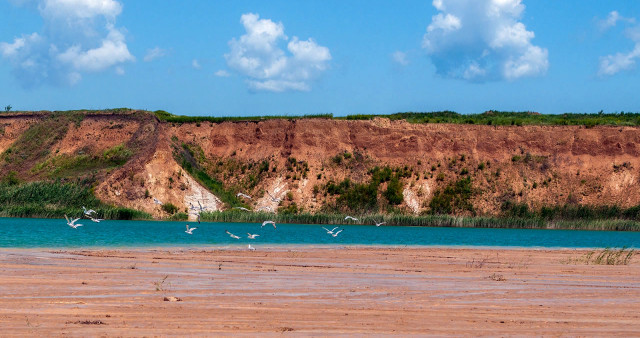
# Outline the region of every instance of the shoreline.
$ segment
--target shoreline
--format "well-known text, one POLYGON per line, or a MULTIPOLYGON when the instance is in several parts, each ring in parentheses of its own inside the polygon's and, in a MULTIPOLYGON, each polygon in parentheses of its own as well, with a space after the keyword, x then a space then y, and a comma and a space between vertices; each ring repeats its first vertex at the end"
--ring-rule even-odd
POLYGON ((127 249, 0 249, 0 289, 4 290, 0 303, 0 326, 6 335, 70 336, 219 335, 279 335, 285 332, 301 335, 463 335, 484 336, 507 335, 555 335, 628 336, 640 335, 640 315, 637 311, 640 297, 640 259, 633 256, 627 265, 584 264, 588 249, 404 248, 373 247, 261 249, 256 251, 212 248, 155 248, 127 249))
POLYGON ((556 246, 552 247, 536 246, 485 246, 463 245, 404 245, 358 244, 354 245, 346 244, 321 245, 311 244, 274 244, 244 243, 240 244, 202 245, 203 244, 184 245, 174 245, 160 246, 155 244, 148 246, 80 246, 74 247, 70 246, 50 247, 0 247, 0 253, 7 251, 75 251, 82 250, 91 251, 110 250, 139 252, 165 250, 202 251, 204 250, 221 251, 227 250, 232 251, 247 251, 247 244, 252 244, 257 251, 277 251, 297 249, 300 250, 331 250, 386 249, 399 249, 416 250, 420 249, 463 250, 494 251, 499 250, 512 251, 591 251, 608 249, 615 250, 623 249, 628 250, 640 250, 640 248, 632 247, 566 247, 556 246))

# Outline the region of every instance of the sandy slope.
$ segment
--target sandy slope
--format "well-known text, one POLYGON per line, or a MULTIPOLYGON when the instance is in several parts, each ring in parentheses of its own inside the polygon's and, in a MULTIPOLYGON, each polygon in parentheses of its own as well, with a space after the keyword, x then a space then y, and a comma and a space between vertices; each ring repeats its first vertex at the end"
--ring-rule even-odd
POLYGON ((2 249, 0 255, 0 323, 3 335, 55 336, 232 335, 278 335, 282 334, 313 335, 375 334, 382 335, 557 335, 640 336, 640 267, 637 257, 627 266, 587 265, 580 261, 587 251, 569 250, 535 250, 408 248, 288 248, 248 250, 206 248, 200 249, 162 249, 61 251, 2 249), (181 302, 162 301, 165 296, 181 297, 181 302))

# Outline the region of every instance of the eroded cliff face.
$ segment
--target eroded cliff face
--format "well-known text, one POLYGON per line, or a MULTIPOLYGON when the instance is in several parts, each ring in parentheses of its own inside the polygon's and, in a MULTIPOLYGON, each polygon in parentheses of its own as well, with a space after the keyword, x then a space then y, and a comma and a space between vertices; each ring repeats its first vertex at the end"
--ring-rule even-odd
POLYGON ((639 170, 638 156, 640 152, 640 129, 633 127, 599 127, 588 129, 581 126, 498 126, 431 124, 413 124, 379 118, 372 121, 348 121, 317 119, 212 124, 203 122, 198 128, 191 124, 168 126, 168 133, 181 142, 195 144, 201 147, 206 157, 214 161, 233 159, 239 162, 248 163, 269 160, 278 168, 274 174, 269 176, 248 194, 271 190, 274 185, 293 194, 293 200, 308 210, 318 210, 332 197, 313 193, 314 186, 325 186, 328 181, 339 182, 347 177, 356 182, 366 181, 368 170, 375 166, 408 167, 413 175, 404 178, 403 208, 415 213, 424 212, 433 193, 462 177, 470 176, 474 186, 473 204, 478 213, 495 214, 507 199, 517 203, 525 203, 534 208, 544 205, 561 205, 567 203, 630 206, 640 203, 640 195, 635 187, 639 170), (295 173, 285 170, 288 157, 308 163, 309 171, 305 177, 294 179, 295 173), (338 164, 332 158, 346 152, 353 156, 338 164))
MULTIPOLYGON (((402 189, 402 203, 392 206, 413 214, 429 211, 429 203, 435 194, 454 182, 470 177, 473 190, 470 202, 477 214, 497 215, 505 202, 524 203, 535 209, 542 206, 572 204, 630 206, 640 204, 640 193, 636 187, 640 168, 640 129, 635 127, 531 126, 500 126, 433 124, 416 124, 379 118, 369 121, 351 121, 322 119, 268 120, 257 122, 192 123, 176 124, 159 122, 151 113, 133 111, 114 113, 85 113, 75 117, 53 116, 48 113, 9 114, 0 117, 0 150, 3 154, 2 177, 12 170, 25 180, 53 179, 68 171, 75 177, 91 176, 95 181, 95 194, 107 203, 144 210, 159 218, 167 216, 154 199, 175 205, 183 212, 199 202, 209 210, 222 210, 231 206, 188 173, 185 167, 196 168, 221 184, 230 196, 241 192, 253 197, 241 199, 249 208, 275 210, 293 205, 299 210, 314 212, 335 206, 339 196, 327 190, 331 183, 338 184, 348 177, 352 183, 371 183, 373 167, 388 167, 398 172, 402 189), (109 154, 122 145, 132 151, 123 163, 105 162, 109 154), (46 129, 57 134, 29 147, 33 133, 46 121, 46 129), (99 164, 82 172, 77 164, 86 157, 99 164), (72 167, 60 170, 64 163, 72 167)), ((389 210, 389 202, 382 196, 390 181, 379 184, 377 209, 382 212, 389 210)))

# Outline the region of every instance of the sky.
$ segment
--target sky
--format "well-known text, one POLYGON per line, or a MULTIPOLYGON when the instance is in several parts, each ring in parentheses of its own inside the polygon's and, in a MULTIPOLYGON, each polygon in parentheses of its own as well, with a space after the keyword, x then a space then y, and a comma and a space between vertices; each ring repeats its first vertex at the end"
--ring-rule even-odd
POLYGON ((330 113, 339 116, 351 114, 380 114, 450 110, 469 115, 491 110, 551 113, 640 112, 640 71, 640 1, 618 0, 405 0, 401 1, 379 0, 231 1, 203 0, 0 0, 0 107, 11 106, 13 110, 54 110, 127 108, 168 111, 180 115, 205 116, 297 115, 330 113))

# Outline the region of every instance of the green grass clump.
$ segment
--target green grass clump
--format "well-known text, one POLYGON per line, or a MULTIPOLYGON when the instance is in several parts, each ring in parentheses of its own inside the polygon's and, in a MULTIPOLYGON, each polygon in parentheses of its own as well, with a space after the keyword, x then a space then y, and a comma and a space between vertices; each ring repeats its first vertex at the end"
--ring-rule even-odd
POLYGON ((591 251, 585 255, 585 259, 584 260, 586 264, 607 265, 628 265, 632 258, 635 254, 635 250, 624 247, 623 248, 617 249, 606 248, 598 252, 595 250, 591 251))
POLYGON ((166 213, 170 215, 174 215, 178 210, 178 207, 171 203, 166 203, 162 204, 162 210, 166 212, 166 213))
POLYGON ((75 154, 77 155, 64 154, 52 157, 35 165, 31 171, 35 174, 45 173, 46 176, 51 178, 72 177, 79 176, 93 171, 116 167, 120 166, 126 163, 134 153, 123 144, 118 145, 106 150, 100 155, 75 154))
POLYGON ((134 153, 123 144, 119 145, 115 146, 104 151, 102 155, 102 159, 105 163, 110 164, 117 166, 121 166, 129 160, 134 153))

